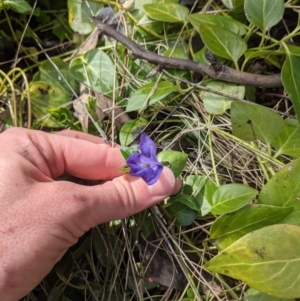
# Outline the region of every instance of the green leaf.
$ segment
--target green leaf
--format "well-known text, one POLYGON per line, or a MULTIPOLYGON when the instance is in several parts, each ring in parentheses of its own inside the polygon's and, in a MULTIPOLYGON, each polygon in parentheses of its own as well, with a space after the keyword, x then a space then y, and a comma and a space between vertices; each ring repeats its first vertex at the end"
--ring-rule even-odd
POLYGON ((197 216, 197 211, 192 209, 184 204, 178 201, 173 201, 168 207, 171 212, 175 215, 176 219, 180 225, 184 226, 188 226, 192 224, 195 220, 197 216))
MULTIPOLYGON (((169 57, 181 59, 189 60, 189 58, 186 52, 183 48, 183 45, 182 47, 178 47, 174 49, 172 48, 170 48, 163 52, 163 54, 165 57, 169 57)), ((180 78, 184 76, 187 72, 186 70, 181 70, 177 68, 167 68, 168 72, 175 76, 180 78)))
POLYGON ((246 30, 244 25, 241 23, 227 16, 216 15, 204 14, 191 14, 187 17, 192 24, 196 31, 199 31, 199 26, 204 23, 205 24, 210 24, 218 26, 226 29, 236 34, 241 36, 246 34, 246 30))
POLYGON ((176 201, 180 202, 190 208, 198 212, 199 211, 200 211, 201 206, 198 202, 194 197, 184 193, 179 193, 174 196, 171 196, 170 198, 170 202, 174 202, 176 201))
POLYGON ((35 75, 33 80, 34 82, 41 81, 46 82, 56 86, 67 93, 71 99, 73 94, 69 87, 70 85, 76 94, 78 92, 79 88, 77 83, 70 72, 68 64, 67 64, 59 58, 53 58, 52 60, 56 67, 56 69, 48 60, 39 67, 39 71, 35 75), (62 76, 57 72, 58 68, 62 76))
POLYGON ((115 75, 115 69, 114 64, 109 56, 104 52, 98 49, 93 49, 88 51, 82 56, 73 60, 70 65, 71 74, 73 75, 75 79, 84 84, 92 88, 98 92, 107 96, 112 97, 113 93, 113 90, 117 90, 119 85, 115 75))
POLYGON ((243 301, 294 301, 294 299, 290 299, 274 297, 256 290, 252 288, 249 288, 245 293, 243 301))
POLYGON ((210 230, 210 239, 213 239, 213 243, 221 250, 226 248, 240 238, 246 234, 250 233, 250 232, 264 227, 270 225, 274 224, 281 220, 291 212, 294 209, 290 207, 285 208, 265 205, 248 204, 239 210, 232 213, 226 214, 221 216, 216 219, 212 226, 210 230))
MULTIPOLYGON (((30 87, 29 91, 30 91, 32 110, 33 113, 37 119, 41 119, 48 115, 51 108, 57 108, 70 102, 70 98, 68 94, 63 90, 49 83, 41 82, 34 82, 30 87)), ((62 127, 63 125, 53 118, 49 117, 43 121, 43 126, 54 127, 62 127)))
POLYGON ((252 188, 241 184, 232 183, 230 184, 222 185, 217 189, 213 195, 212 202, 212 207, 211 212, 214 214, 222 214, 235 211, 241 208, 251 201, 257 195, 258 191, 252 188))
MULTIPOLYGON (((244 0, 239 1, 243 4, 241 4, 236 6, 228 12, 228 16, 229 16, 240 22, 244 24, 247 24, 247 19, 245 15, 244 8, 244 0)), ((228 0, 230 1, 232 0, 228 0)))
MULTIPOLYGON (((136 19, 139 21, 134 25, 134 30, 135 30, 143 37, 152 37, 150 34, 145 31, 146 30, 151 31, 156 33, 160 33, 163 31, 164 27, 164 23, 161 21, 154 20, 149 17, 145 14, 143 14, 143 15, 140 19, 136 19)), ((132 13, 135 18, 135 14, 136 10, 135 9, 132 13)))
POLYGON ((197 211, 194 210, 188 207, 182 210, 177 214, 176 218, 178 222, 181 226, 188 226, 192 224, 195 220, 197 216, 197 211))
POLYGON ((274 137, 282 131, 284 127, 284 122, 280 115, 276 113, 265 107, 258 105, 250 103, 243 102, 233 101, 231 107, 231 115, 232 127, 234 135, 241 139, 251 141, 258 139, 268 144, 270 144, 274 137))
POLYGON ((299 276, 300 262, 300 228, 292 225, 272 225, 252 232, 246 235, 231 245, 203 266, 210 271, 223 274, 233 278, 240 279, 251 287, 276 297, 287 298, 296 298, 300 296, 300 280, 299 276))
MULTIPOLYGON (((300 84, 299 86, 300 78, 300 47, 296 47, 298 48, 298 52, 292 51, 294 52, 288 51, 286 53, 286 58, 282 68, 281 77, 283 85, 291 99, 296 113, 299 121, 300 119, 300 84)), ((291 50, 290 48, 287 49, 291 50)))
POLYGON ((32 8, 28 2, 24 0, 2 0, 0 4, 0 10, 4 9, 2 8, 11 9, 16 12, 22 14, 27 14, 31 13, 32 9, 32 8))
POLYGON ((244 0, 222 0, 222 2, 227 8, 232 9, 243 4, 244 4, 244 0))
POLYGON ((174 4, 173 3, 169 4, 147 4, 143 5, 145 13, 151 18, 155 20, 167 22, 172 23, 180 22, 183 23, 185 22, 189 13, 189 11, 187 7, 178 4, 174 4))
POLYGON ((269 29, 280 21, 283 16, 284 12, 284 0, 259 0, 261 1, 253 0, 245 0, 245 12, 246 16, 250 23, 258 27, 263 32, 269 29))
MULTIPOLYGON (((208 113, 218 115, 224 114, 226 110, 230 108, 231 106, 232 99, 209 92, 205 91, 204 90, 202 98, 205 109, 208 113)), ((235 84, 230 83, 226 83, 219 81, 209 81, 206 87, 215 91, 230 95, 243 99, 245 94, 245 87, 235 84)))
POLYGON ((120 130, 119 138, 121 146, 127 146, 131 144, 134 140, 138 138, 138 137, 146 127, 148 123, 148 121, 144 119, 140 120, 130 120, 124 124, 120 130))
POLYGON ((163 55, 166 57, 171 57, 175 58, 184 59, 188 60, 189 58, 185 50, 182 48, 183 46, 182 47, 178 47, 174 49, 172 48, 170 48, 163 52, 163 55))
POLYGON ((291 224, 300 226, 300 164, 300 159, 296 159, 290 163, 285 166, 273 176, 263 188, 260 193, 258 197, 258 203, 262 204, 278 206, 285 207, 294 207, 293 211, 286 217, 280 222, 282 223, 291 224))
POLYGON ((138 149, 137 148, 125 147, 121 147, 120 151, 121 153, 121 154, 126 161, 129 157, 131 155, 134 153, 138 153, 138 149))
POLYGON ((248 61, 255 58, 264 58, 279 69, 281 69, 281 63, 280 63, 278 58, 280 54, 272 50, 253 50, 249 49, 244 55, 245 55, 245 60, 248 61))
POLYGON ((205 176, 195 175, 188 175, 185 180, 185 184, 190 185, 192 188, 192 192, 191 194, 199 205, 197 205, 201 207, 198 210, 198 215, 204 216, 210 212, 211 211, 212 197, 217 188, 216 184, 210 180, 210 179, 205 176))
POLYGON ((177 89, 171 82, 163 81, 162 81, 157 84, 155 83, 149 83, 143 86, 138 89, 132 94, 128 100, 128 103, 126 108, 126 112, 136 111, 140 109, 145 109, 149 106, 154 104, 159 101, 163 99, 168 95, 177 89))
POLYGON ((48 113, 49 111, 50 116, 52 117, 62 125, 65 127, 67 127, 71 125, 71 123, 75 122, 74 118, 70 110, 71 109, 63 108, 65 107, 61 107, 59 108, 49 108, 48 113))
POLYGON ((243 39, 238 35, 224 28, 215 25, 209 24, 200 24, 199 28, 199 32, 204 43, 209 50, 216 55, 233 61, 237 64, 238 59, 244 54, 247 49, 247 45, 243 39))
POLYGON ((92 21, 92 16, 93 16, 97 15, 99 11, 103 8, 103 5, 101 4, 90 2, 87 5, 87 2, 83 0, 68 0, 68 12, 69 24, 73 31, 77 32, 84 35, 88 34, 93 30, 95 26, 92 21))
POLYGON ((158 153, 157 157, 158 161, 163 163, 167 162, 169 164, 168 166, 173 172, 175 176, 176 177, 180 176, 181 172, 182 172, 186 164, 188 157, 188 155, 184 153, 176 151, 170 150, 165 150, 159 153, 158 153))
POLYGON ((276 157, 280 155, 283 154, 289 155, 295 157, 300 157, 300 127, 297 121, 297 124, 293 124, 289 121, 291 120, 286 120, 284 130, 277 135, 272 142, 272 144, 275 148, 277 153, 273 156, 276 157))

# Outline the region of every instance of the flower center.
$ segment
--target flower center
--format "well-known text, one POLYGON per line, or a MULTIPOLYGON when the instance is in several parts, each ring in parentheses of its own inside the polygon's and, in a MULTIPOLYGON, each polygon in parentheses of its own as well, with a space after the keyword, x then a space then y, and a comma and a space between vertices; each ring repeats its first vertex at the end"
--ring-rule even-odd
POLYGON ((151 166, 151 165, 146 163, 142 163, 141 166, 143 168, 150 168, 151 166))

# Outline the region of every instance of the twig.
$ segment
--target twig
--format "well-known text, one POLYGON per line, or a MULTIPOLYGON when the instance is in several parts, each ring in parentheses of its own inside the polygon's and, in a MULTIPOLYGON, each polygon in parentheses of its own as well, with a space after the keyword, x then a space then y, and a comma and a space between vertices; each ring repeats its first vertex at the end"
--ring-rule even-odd
POLYGON ((150 63, 161 66, 164 68, 173 68, 192 71, 206 75, 216 80, 220 80, 237 84, 254 86, 266 88, 273 88, 282 86, 281 78, 281 74, 267 75, 252 74, 233 69, 222 64, 220 70, 216 70, 210 66, 189 60, 166 57, 156 54, 142 47, 108 25, 103 23, 95 18, 91 19, 95 23, 102 33, 114 39, 122 44, 132 51, 133 59, 137 58, 142 59, 150 63))
POLYGON ((209 88, 199 84, 196 84, 182 78, 177 77, 173 75, 165 70, 161 71, 166 74, 168 76, 176 80, 180 81, 196 88, 197 89, 217 95, 222 96, 229 99, 240 101, 244 101, 244 99, 225 93, 209 88))
MULTIPOLYGON (((175 76, 163 69, 162 72, 166 74, 167 76, 172 78, 178 81, 180 81, 189 85, 197 89, 211 93, 217 95, 225 97, 229 99, 240 101, 244 102, 249 103, 248 101, 232 95, 215 90, 212 89, 198 84, 193 83, 183 78, 180 78, 175 76)), ((295 116, 270 108, 268 109, 276 113, 289 118, 295 118, 295 116)), ((265 93, 265 95, 275 96, 283 98, 290 100, 291 99, 287 96, 282 95, 274 93, 265 93)))

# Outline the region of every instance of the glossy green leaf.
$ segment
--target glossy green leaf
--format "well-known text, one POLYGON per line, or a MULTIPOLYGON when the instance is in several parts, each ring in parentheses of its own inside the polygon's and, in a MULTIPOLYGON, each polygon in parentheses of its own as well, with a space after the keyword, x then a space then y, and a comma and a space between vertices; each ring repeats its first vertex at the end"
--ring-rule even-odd
POLYGON ((279 60, 279 53, 272 50, 252 50, 250 49, 244 54, 245 56, 246 61, 252 60, 256 58, 264 58, 279 69, 281 69, 281 64, 279 60))
MULTIPOLYGON (((63 90, 49 83, 43 82, 34 82, 30 87, 29 92, 30 90, 31 103, 32 107, 32 111, 34 115, 38 120, 43 118, 49 115, 49 110, 52 108, 57 108, 61 106, 66 105, 70 100, 70 96, 63 90)), ((63 125, 52 117, 48 117, 43 121, 42 125, 49 127, 62 127, 63 125)))
POLYGON ((202 189, 209 180, 210 179, 205 176, 195 175, 188 175, 185 179, 184 183, 190 186, 192 190, 191 191, 191 195, 196 196, 202 189))
POLYGON ((182 210, 177 214, 176 218, 178 222, 181 226, 188 226, 192 224, 195 220, 197 216, 197 211, 194 210, 188 207, 182 210))
POLYGON ((258 27, 263 32, 270 29, 271 27, 275 25, 280 21, 283 16, 284 12, 284 0, 245 0, 245 12, 246 16, 250 23, 258 27))
POLYGON ((35 75, 33 80, 34 82, 39 81, 50 83, 63 90, 70 96, 70 100, 73 94, 72 90, 70 90, 69 85, 75 93, 78 93, 79 88, 77 83, 70 72, 68 64, 67 64, 59 58, 53 58, 52 61, 55 65, 56 69, 51 62, 47 61, 40 66, 38 71, 35 75), (57 70, 58 68, 62 76, 58 72, 57 70))
POLYGON ((126 108, 126 112, 136 111, 140 109, 145 109, 149 106, 154 104, 159 101, 163 99, 171 93, 177 89, 178 88, 171 83, 171 82, 166 81, 162 81, 157 84, 155 83, 149 83, 143 86, 138 89, 132 94, 128 100, 128 103, 126 108))
POLYGON ((263 188, 260 193, 258 197, 258 203, 262 204, 278 206, 285 207, 294 207, 293 211, 286 217, 280 223, 286 223, 300 226, 300 164, 300 159, 296 159, 290 163, 285 166, 272 177, 263 188))
POLYGON ((98 3, 90 2, 87 5, 87 2, 83 0, 68 0, 68 12, 69 24, 73 31, 77 32, 81 34, 88 34, 93 30, 95 26, 93 22, 92 21, 92 16, 93 16, 97 15, 99 11, 103 8, 103 5, 98 3))
POLYGON ((284 154, 289 155, 295 157, 300 157, 300 127, 298 122, 296 122, 296 124, 291 123, 290 120, 286 120, 284 130, 277 135, 272 142, 272 145, 275 147, 276 151, 275 157, 280 156, 278 155, 284 154))
POLYGON ((280 115, 273 111, 265 107, 251 103, 233 101, 231 107, 231 117, 233 133, 236 136, 241 139, 249 141, 253 141, 257 139, 261 140, 266 143, 270 144, 274 137, 282 131, 284 127, 284 122, 280 115))
POLYGON ((282 68, 281 77, 283 85, 291 99, 296 113, 299 121, 300 119, 300 84, 299 86, 300 78, 300 47, 297 47, 297 53, 293 47, 293 51, 290 47, 286 54, 286 58, 282 68))
POLYGON ((121 153, 121 154, 126 161, 129 157, 131 155, 134 153, 137 153, 138 151, 138 149, 137 148, 125 147, 121 147, 120 151, 121 153))
POLYGON ((294 301, 294 299, 279 298, 277 297, 271 296, 265 293, 259 291, 252 288, 249 288, 246 292, 244 296, 243 301, 294 301))
POLYGON ((182 23, 186 21, 189 11, 187 7, 178 4, 174 4, 173 3, 169 4, 145 4, 144 6, 144 10, 147 15, 151 18, 155 20, 167 22, 171 23, 180 22, 182 23))
POLYGON ((188 155, 184 153, 177 151, 169 150, 165 150, 157 154, 157 160, 165 164, 171 169, 175 176, 176 177, 180 176, 180 175, 184 168, 186 164, 188 157, 188 155))
MULTIPOLYGON (((163 52, 163 54, 165 57, 169 57, 181 59, 189 60, 189 58, 186 52, 183 47, 183 46, 172 49, 174 48, 170 48, 163 52)), ((187 70, 181 70, 177 68, 167 68, 168 72, 175 76, 179 77, 180 78, 184 76, 187 72, 187 70)))
POLYGON ((223 274, 233 278, 240 279, 251 287, 274 296, 284 298, 295 298, 300 296, 300 280, 299 276, 300 262, 300 227, 291 225, 285 225, 281 224, 266 227, 247 234, 220 253, 203 266, 210 271, 223 274))
POLYGON ((75 79, 84 84, 90 87, 96 91, 107 96, 112 97, 114 88, 116 91, 119 85, 118 86, 117 76, 115 76, 115 69, 114 64, 109 56, 104 52, 98 49, 93 49, 88 51, 82 56, 73 60, 70 65, 71 72, 75 79))
POLYGON ((199 26, 204 23, 205 24, 210 24, 218 26, 226 29, 232 32, 241 36, 247 33, 244 25, 241 23, 227 16, 218 15, 202 14, 191 14, 187 17, 197 32, 198 30, 199 32, 199 26))
POLYGON ((243 4, 244 4, 244 0, 222 0, 222 2, 227 8, 232 9, 243 4))
POLYGON ((148 123, 148 121, 144 119, 140 119, 142 120, 130 120, 124 124, 120 130, 119 138, 121 146, 125 147, 129 145, 136 139, 137 139, 146 127, 148 123))
POLYGON ((185 180, 185 184, 190 185, 192 188, 192 192, 191 194, 194 198, 199 206, 197 210, 198 211, 198 215, 204 216, 210 212, 211 211, 212 197, 217 188, 216 184, 210 180, 210 179, 205 176, 195 175, 188 175, 185 180))
POLYGON ((149 30, 155 33, 161 34, 163 33, 164 25, 163 21, 158 21, 151 18, 147 15, 145 13, 144 9, 144 5, 149 4, 165 4, 170 3, 178 4, 177 0, 135 0, 134 3, 134 10, 130 12, 137 21, 134 26, 134 30, 135 30, 140 33, 142 37, 151 37, 153 36, 144 30, 144 29, 149 30))
POLYGON ((219 250, 223 250, 240 238, 245 235, 253 231, 264 227, 270 225, 274 224, 281 220, 290 213, 294 209, 291 207, 285 207, 287 208, 264 205, 248 204, 239 210, 234 212, 222 215, 216 219, 212 226, 210 230, 210 239, 212 239, 214 244, 218 247, 219 250))
POLYGON ((184 49, 183 50, 183 46, 172 49, 174 48, 170 48, 163 52, 163 55, 166 57, 171 57, 175 58, 184 59, 188 60, 189 59, 188 55, 184 49))
POLYGON ((54 120, 58 121, 61 125, 65 127, 69 127, 71 124, 76 122, 69 108, 59 107, 61 108, 49 108, 48 113, 49 111, 50 116, 54 118, 54 120))
POLYGON ((217 189, 213 195, 212 200, 212 207, 211 212, 214 214, 222 214, 232 212, 237 210, 241 208, 251 201, 257 195, 258 191, 252 188, 241 184, 232 183, 230 184, 222 185, 217 189))
POLYGON ((174 196, 171 196, 170 199, 171 202, 177 201, 183 203, 181 204, 185 204, 188 207, 198 212, 199 210, 200 212, 201 204, 192 196, 187 194, 181 193, 179 193, 174 196))
MULTIPOLYGON (((151 33, 150 35, 146 30, 151 31, 157 33, 162 33, 163 31, 164 26, 164 22, 152 19, 145 14, 143 14, 143 15, 140 19, 136 19, 139 21, 134 25, 134 30, 135 30, 143 37, 151 37, 151 33)), ((135 15, 136 10, 135 9, 132 13, 134 17, 135 15)))
POLYGON ((28 14, 32 12, 32 8, 28 2, 24 0, 2 0, 0 4, 0 10, 4 9, 3 8, 7 9, 11 9, 16 12, 22 14, 28 14))
MULTIPOLYGON (((203 90, 202 97, 203 103, 206 111, 211 114, 219 115, 224 114, 226 110, 228 110, 231 106, 232 99, 209 92, 203 90)), ((218 81, 211 81, 207 83, 206 87, 215 91, 243 99, 245 94, 245 87, 235 84, 218 81)))
POLYGON ((184 226, 188 226, 192 224, 195 220, 197 216, 197 211, 192 209, 184 204, 178 201, 173 201, 168 207, 169 210, 175 215, 176 219, 180 225, 184 226))
POLYGON ((204 64, 208 65, 210 64, 206 57, 205 56, 207 49, 205 45, 202 49, 195 53, 194 52, 193 59, 195 62, 204 64))
POLYGON ((238 59, 244 54, 247 49, 247 45, 243 39, 238 35, 224 28, 215 25, 209 24, 203 24, 205 23, 199 25, 199 32, 203 41, 205 45, 210 51, 216 55, 224 58, 229 59, 237 63, 238 59))

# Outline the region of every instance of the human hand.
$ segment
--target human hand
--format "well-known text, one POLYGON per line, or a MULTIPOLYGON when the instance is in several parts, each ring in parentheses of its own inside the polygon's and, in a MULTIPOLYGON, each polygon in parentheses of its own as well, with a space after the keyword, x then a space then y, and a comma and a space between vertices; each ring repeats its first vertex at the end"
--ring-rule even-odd
POLYGON ((91 228, 99 224, 112 220, 121 219, 150 207, 168 196, 177 192, 180 188, 180 182, 175 179, 171 171, 165 167, 158 181, 154 185, 148 186, 141 178, 133 177, 127 174, 122 175, 119 170, 126 165, 121 155, 120 150, 104 144, 102 139, 84 133, 69 131, 64 131, 57 134, 49 134, 39 131, 28 130, 20 128, 15 128, 0 134, 0 172, 1 176, 0 189, 0 292, 1 300, 12 301, 17 300, 25 295, 39 283, 62 257, 69 247, 75 244, 82 235, 91 228), (69 182, 52 180, 65 173, 84 179, 108 181, 101 185, 91 186, 83 186, 69 182))

